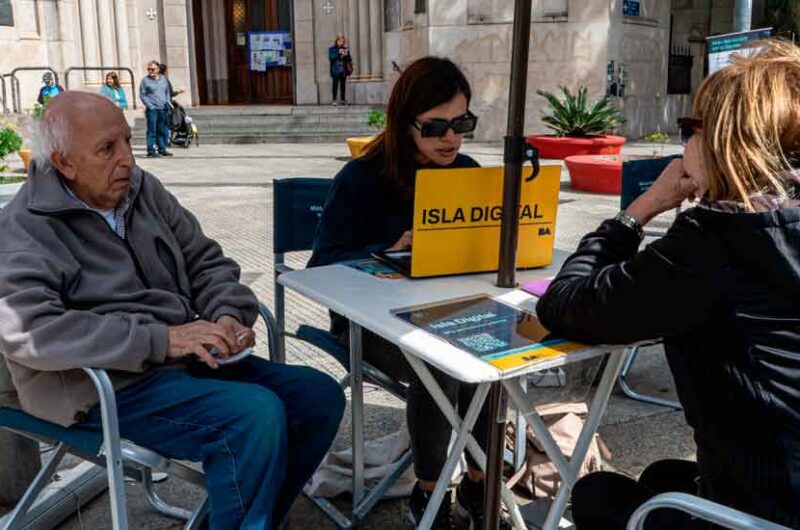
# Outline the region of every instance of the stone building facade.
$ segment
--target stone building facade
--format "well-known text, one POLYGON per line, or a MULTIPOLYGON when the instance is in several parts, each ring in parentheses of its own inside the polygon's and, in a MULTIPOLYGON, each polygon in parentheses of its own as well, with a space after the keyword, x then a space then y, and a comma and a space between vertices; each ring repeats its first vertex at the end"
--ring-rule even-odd
MULTIPOLYGON (((355 104, 383 105, 399 68, 424 54, 448 56, 462 66, 473 86, 473 111, 481 117, 476 137, 482 140, 500 140, 505 131, 511 49, 513 0, 0 0, 0 73, 7 74, 19 66, 48 66, 57 72, 66 86, 65 73, 69 67, 94 66, 131 67, 138 81, 149 59, 167 62, 174 87, 186 89, 181 102, 192 105, 265 104, 326 105, 332 100, 327 51, 339 31, 346 35, 354 58, 354 74, 348 83, 348 99, 355 104), (248 66, 247 32, 254 30, 286 31, 293 38, 292 65, 255 73, 248 66)), ((544 131, 539 118, 545 102, 536 89, 553 91, 563 84, 573 89, 584 83, 594 98, 625 85, 612 96, 627 118, 623 133, 636 137, 658 130, 672 130, 676 117, 689 111, 692 94, 669 94, 671 52, 692 56, 690 93, 703 78, 704 37, 732 30, 733 0, 534 0, 529 64, 526 127, 531 132, 544 131)), ((18 71, 22 108, 31 107, 38 91, 41 71, 18 71)), ((73 71, 69 75, 69 88, 98 89, 103 73, 73 71)), ((763 2, 755 1, 752 26, 758 27, 763 2)))

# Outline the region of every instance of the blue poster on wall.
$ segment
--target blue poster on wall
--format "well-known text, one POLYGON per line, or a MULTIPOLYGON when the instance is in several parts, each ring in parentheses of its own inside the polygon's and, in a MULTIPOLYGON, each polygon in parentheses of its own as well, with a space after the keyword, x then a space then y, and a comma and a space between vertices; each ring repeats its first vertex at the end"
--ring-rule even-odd
POLYGON ((247 33, 247 38, 249 69, 252 71, 259 71, 264 72, 268 68, 284 66, 290 66, 292 62, 292 42, 291 33, 286 31, 253 31, 247 33))
POLYGON ((623 16, 632 16, 636 17, 640 16, 640 0, 623 0, 623 16))

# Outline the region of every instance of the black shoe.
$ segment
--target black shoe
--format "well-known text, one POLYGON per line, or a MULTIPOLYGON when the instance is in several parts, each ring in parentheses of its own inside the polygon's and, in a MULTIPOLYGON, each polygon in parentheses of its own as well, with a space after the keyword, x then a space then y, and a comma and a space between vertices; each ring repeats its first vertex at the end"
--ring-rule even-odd
POLYGON ((173 156, 173 154, 165 149, 161 150, 160 149, 159 154, 162 156, 169 157, 173 156))
MULTIPOLYGON (((431 496, 433 492, 423 491, 417 483, 412 491, 409 503, 409 518, 416 529, 421 522, 431 496)), ((452 518, 452 496, 449 489, 445 494, 436 516, 431 526, 431 530, 454 530, 452 518)))
POLYGON ((155 152, 148 152, 146 156, 149 158, 157 158, 161 156, 159 153, 155 152))
MULTIPOLYGON (((482 530, 484 525, 484 514, 483 510, 484 496, 484 482, 475 482, 469 479, 467 475, 464 475, 456 490, 456 509, 459 517, 469 524, 465 527, 470 530, 482 530)), ((500 530, 511 530, 511 525, 501 516, 499 527, 500 530)))

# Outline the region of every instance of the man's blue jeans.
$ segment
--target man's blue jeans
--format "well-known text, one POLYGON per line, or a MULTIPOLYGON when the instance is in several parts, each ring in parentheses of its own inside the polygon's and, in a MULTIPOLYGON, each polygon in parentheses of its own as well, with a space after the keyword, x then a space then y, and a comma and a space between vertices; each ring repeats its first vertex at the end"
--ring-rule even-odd
POLYGON ((146 111, 147 137, 147 148, 148 154, 163 151, 167 145, 164 142, 163 130, 166 126, 166 115, 167 111, 164 109, 154 109, 148 108, 146 111))
MULTIPOLYGON (((340 385, 327 375, 307 367, 275 364, 260 358, 250 357, 238 363, 213 370, 195 361, 187 371, 165 369, 116 394, 121 437, 171 458, 202 462, 206 474, 205 483, 210 502, 210 529, 270 530, 278 526, 325 455, 337 432, 345 402, 340 385)), ((91 409, 85 426, 100 430, 101 420, 99 405, 91 409)))

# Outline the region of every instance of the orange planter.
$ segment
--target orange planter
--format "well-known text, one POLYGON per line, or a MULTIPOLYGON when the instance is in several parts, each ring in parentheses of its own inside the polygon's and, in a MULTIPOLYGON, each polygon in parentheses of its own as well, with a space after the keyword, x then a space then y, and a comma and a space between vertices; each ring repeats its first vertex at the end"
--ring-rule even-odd
POLYGON ((579 137, 560 137, 552 135, 531 135, 527 137, 527 141, 539 149, 539 158, 550 159, 565 159, 570 156, 589 155, 611 155, 620 153, 622 145, 626 142, 626 138, 620 136, 606 135, 579 137))
POLYGON ((570 156, 565 159, 565 164, 568 169, 572 188, 578 190, 596 193, 621 194, 621 180, 623 160, 621 156, 582 155, 580 156, 570 156))
POLYGON ((27 148, 23 148, 18 151, 18 153, 23 163, 23 168, 27 171, 30 161, 30 149, 27 148))
POLYGON ((351 153, 351 156, 354 158, 358 157, 363 151, 368 144, 374 139, 374 135, 369 137, 355 137, 347 138, 346 141, 351 153))

